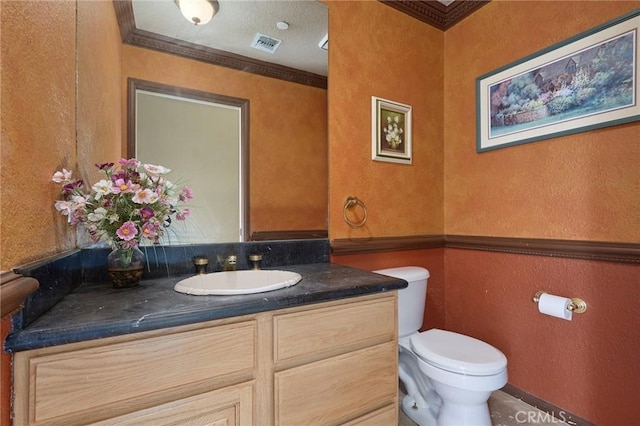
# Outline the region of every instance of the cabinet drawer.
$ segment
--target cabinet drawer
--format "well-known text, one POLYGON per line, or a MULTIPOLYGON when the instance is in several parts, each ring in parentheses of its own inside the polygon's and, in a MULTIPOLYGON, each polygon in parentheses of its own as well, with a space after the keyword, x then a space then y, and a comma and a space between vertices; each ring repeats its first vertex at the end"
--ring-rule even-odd
POLYGON ((93 424, 93 426, 155 426, 186 425, 195 426, 199 425, 216 426, 250 426, 253 422, 253 381, 242 384, 228 387, 172 402, 93 424))
POLYGON ((275 373, 274 377, 275 423, 280 426, 315 425, 331 425, 373 410, 385 404, 393 404, 397 396, 397 345, 395 341, 367 348, 275 373))
POLYGON ((376 299, 274 316, 274 359, 276 363, 312 355, 316 357, 325 353, 332 355, 351 349, 359 343, 374 344, 395 339, 397 328, 396 323, 395 296, 392 294, 380 299, 376 299))
POLYGON ((389 426, 397 424, 398 418, 398 413, 395 405, 390 405, 380 409, 344 424, 341 426, 389 426))
MULTIPOLYGON (((29 360, 28 422, 17 417, 20 424, 33 424, 55 419, 62 420, 66 416, 93 418, 92 412, 121 414, 124 407, 133 405, 136 400, 157 393, 168 392, 215 379, 227 378, 242 373, 250 378, 255 362, 256 325, 254 321, 245 322, 126 342, 49 355, 35 356, 29 360)), ((27 388, 25 382, 15 386, 27 388)), ((19 417, 25 410, 16 410, 19 417)))

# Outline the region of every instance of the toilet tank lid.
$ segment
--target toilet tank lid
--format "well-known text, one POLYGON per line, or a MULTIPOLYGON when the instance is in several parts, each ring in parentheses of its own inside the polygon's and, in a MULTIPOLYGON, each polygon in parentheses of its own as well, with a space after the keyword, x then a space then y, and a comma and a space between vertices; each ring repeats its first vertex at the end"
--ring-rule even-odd
POLYGON ((428 270, 424 268, 415 266, 407 266, 403 267, 399 267, 377 270, 372 272, 380 274, 402 279, 411 282, 429 278, 430 274, 428 270))
POLYGON ((410 340, 413 351, 423 360, 439 368, 456 373, 475 376, 493 375, 501 372, 507 367, 507 360, 503 353, 494 347, 480 340, 465 335, 438 329, 432 329, 413 335, 410 340))

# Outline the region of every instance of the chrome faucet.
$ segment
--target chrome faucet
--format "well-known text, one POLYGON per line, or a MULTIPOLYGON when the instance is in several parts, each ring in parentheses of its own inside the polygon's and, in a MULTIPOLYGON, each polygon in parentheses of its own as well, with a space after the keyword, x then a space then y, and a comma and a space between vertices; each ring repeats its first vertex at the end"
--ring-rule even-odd
POLYGON ((237 260, 237 256, 233 255, 229 255, 231 256, 226 257, 223 263, 223 271, 234 271, 236 270, 237 260))

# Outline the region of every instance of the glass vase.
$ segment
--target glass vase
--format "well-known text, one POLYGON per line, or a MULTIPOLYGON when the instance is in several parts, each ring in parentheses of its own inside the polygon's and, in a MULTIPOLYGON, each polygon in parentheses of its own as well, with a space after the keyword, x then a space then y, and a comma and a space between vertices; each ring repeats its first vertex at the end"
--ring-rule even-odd
POLYGON ((108 256, 108 274, 114 288, 123 288, 132 287, 138 285, 143 274, 145 255, 137 246, 133 248, 115 248, 108 256))

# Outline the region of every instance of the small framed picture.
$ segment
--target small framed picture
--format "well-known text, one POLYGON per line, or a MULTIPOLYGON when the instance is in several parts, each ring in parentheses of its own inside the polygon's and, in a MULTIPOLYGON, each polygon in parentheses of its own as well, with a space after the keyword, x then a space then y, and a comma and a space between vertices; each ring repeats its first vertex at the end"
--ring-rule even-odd
POLYGON ((372 160, 408 164, 412 164, 412 147, 411 128, 412 130, 411 106, 379 98, 374 96, 372 99, 372 160))

